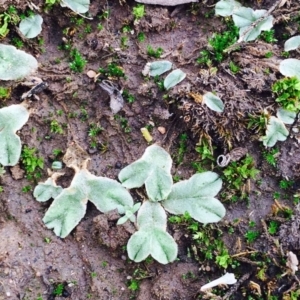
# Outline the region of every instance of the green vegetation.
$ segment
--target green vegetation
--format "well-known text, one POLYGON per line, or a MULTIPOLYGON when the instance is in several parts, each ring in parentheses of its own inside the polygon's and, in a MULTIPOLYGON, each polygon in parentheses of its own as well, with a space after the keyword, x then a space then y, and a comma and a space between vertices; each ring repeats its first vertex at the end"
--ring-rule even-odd
POLYGON ((188 137, 186 133, 183 133, 179 135, 179 147, 177 152, 176 159, 177 164, 181 164, 183 160, 185 154, 187 150, 187 141, 188 137))
POLYGON ((76 49, 72 49, 70 52, 70 57, 71 61, 69 65, 71 70, 78 73, 82 72, 87 62, 82 56, 78 50, 76 49))
POLYGON ((36 155, 37 148, 30 148, 26 146, 24 146, 21 153, 21 159, 22 165, 26 173, 26 178, 29 180, 35 180, 41 178, 41 173, 39 169, 43 169, 44 165, 44 159, 37 156, 36 155))
POLYGON ((259 231, 249 230, 248 230, 245 235, 244 235, 248 243, 252 243, 259 237, 260 233, 259 231))
POLYGON ((263 156, 265 160, 266 160, 268 164, 273 165, 271 166, 276 167, 277 163, 277 161, 279 153, 279 149, 276 147, 277 148, 273 148, 268 150, 263 151, 263 156))
POLYGON ((268 232, 272 235, 276 234, 279 228, 279 223, 275 221, 270 221, 269 227, 268 228, 268 232))
POLYGON ((12 40, 12 44, 17 48, 19 49, 23 48, 24 44, 22 40, 21 39, 17 37, 14 37, 10 40, 12 40))
POLYGON ((249 114, 247 128, 252 130, 254 131, 261 136, 263 136, 265 132, 268 122, 270 116, 268 112, 265 109, 258 114, 253 115, 249 114))
POLYGON ((264 31, 262 32, 259 37, 260 38, 266 42, 268 43, 272 43, 277 42, 277 39, 274 37, 275 31, 274 29, 270 29, 272 30, 264 31))
POLYGON ((129 93, 127 89, 124 89, 122 95, 125 100, 129 103, 133 103, 135 100, 135 99, 134 95, 129 93))
POLYGON ((239 29, 238 27, 234 25, 232 21, 228 21, 226 24, 226 30, 223 32, 214 34, 210 40, 209 38, 209 44, 212 49, 212 54, 209 50, 204 50, 200 52, 200 57, 196 60, 200 64, 205 64, 209 65, 211 61, 214 61, 218 63, 224 60, 225 56, 224 51, 226 49, 237 41, 239 34, 239 29))
POLYGON ((279 184, 280 188, 285 190, 291 188, 294 183, 294 182, 290 180, 286 180, 284 179, 280 181, 279 184))
POLYGON ((57 284, 53 291, 53 295, 58 296, 62 296, 63 291, 64 289, 64 285, 63 283, 59 283, 58 286, 57 284))
POLYGON ((0 87, 0 99, 6 99, 10 97, 11 90, 10 88, 0 87))
POLYGON ((144 42, 146 39, 146 37, 144 33, 143 32, 139 32, 137 36, 138 43, 139 42, 144 42))
POLYGON ((233 74, 235 74, 239 72, 240 71, 240 67, 237 65, 233 63, 235 62, 230 61, 229 66, 230 69, 233 74))
MULTIPOLYGON (((227 192, 225 192, 225 198, 230 197, 237 192, 240 194, 241 198, 246 198, 247 194, 246 187, 246 181, 249 179, 254 179, 259 172, 255 167, 254 160, 249 154, 245 158, 237 162, 231 162, 223 171, 223 177, 224 181, 227 186, 227 192)), ((235 197, 230 200, 235 201, 238 199, 235 197)))
POLYGON ((109 63, 106 68, 100 68, 99 71, 102 74, 107 77, 125 77, 125 74, 123 69, 115 63, 109 63))
POLYGON ((50 124, 50 129, 51 133, 63 134, 64 133, 63 129, 59 123, 55 120, 52 120, 50 124))
POLYGON ((137 5, 133 7, 133 13, 135 20, 139 20, 144 17, 145 13, 145 6, 142 4, 137 4, 137 5))
POLYGON ((7 10, 7 11, 0 14, 0 37, 3 38, 9 33, 9 28, 8 28, 10 24, 15 25, 20 21, 20 16, 19 18, 18 13, 15 7, 11 5, 7 10))
POLYGON ((151 57, 157 58, 161 58, 160 57, 164 51, 161 47, 160 47, 156 49, 152 48, 151 44, 150 46, 149 44, 147 47, 147 55, 151 57))
POLYGON ((125 118, 118 115, 115 115, 114 118, 116 120, 119 122, 121 127, 125 133, 129 133, 131 132, 131 128, 128 123, 128 120, 125 118))
POLYGON ((284 78, 274 83, 272 87, 272 91, 276 94, 277 94, 276 102, 280 103, 284 109, 291 111, 298 112, 300 108, 299 100, 300 98, 300 80, 296 77, 291 77, 289 78, 284 78))

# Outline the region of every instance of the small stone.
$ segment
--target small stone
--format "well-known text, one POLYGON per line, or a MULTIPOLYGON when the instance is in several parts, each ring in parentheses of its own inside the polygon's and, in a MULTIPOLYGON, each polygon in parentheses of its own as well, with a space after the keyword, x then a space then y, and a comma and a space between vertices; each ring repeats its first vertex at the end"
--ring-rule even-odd
POLYGON ((86 74, 89 78, 92 78, 96 77, 97 73, 95 71, 91 70, 89 70, 86 74))
POLYGON ((158 127, 157 129, 161 134, 165 134, 166 132, 166 131, 165 127, 160 127, 162 126, 158 127))
POLYGON ((39 273, 38 271, 36 274, 36 277, 40 277, 41 275, 40 271, 39 273))

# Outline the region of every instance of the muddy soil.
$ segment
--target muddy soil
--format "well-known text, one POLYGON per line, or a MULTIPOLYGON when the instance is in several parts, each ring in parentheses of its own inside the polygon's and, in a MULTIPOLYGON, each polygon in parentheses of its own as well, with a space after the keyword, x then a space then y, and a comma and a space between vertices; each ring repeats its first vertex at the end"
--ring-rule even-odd
MULTIPOLYGON (((45 160, 40 179, 28 180, 21 162, 17 167, 7 168, 0 181, 4 191, 0 194, 0 300, 9 299, 47 300, 54 299, 140 299, 286 299, 287 291, 297 291, 297 277, 288 273, 285 263, 287 250, 300 255, 299 221, 300 214, 293 202, 293 195, 297 193, 300 159, 298 121, 293 126, 294 130, 286 142, 278 144, 277 167, 270 166, 263 157, 264 148, 253 130, 247 128, 247 116, 268 107, 274 113, 274 97, 270 90, 272 83, 279 77, 278 70, 283 44, 280 34, 285 30, 280 18, 283 14, 297 11, 297 1, 291 1, 291 7, 273 12, 278 21, 276 36, 278 43, 268 44, 261 40, 244 45, 240 51, 233 53, 220 64, 216 74, 210 74, 210 68, 196 63, 200 51, 205 49, 212 34, 225 29, 221 18, 214 17, 213 8, 214 1, 170 7, 145 5, 145 17, 135 23, 132 12, 135 1, 107 1, 97 0, 91 2, 90 13, 94 20, 84 20, 56 4, 46 12, 44 1, 34 1, 44 20, 42 34, 43 44, 36 39, 24 41, 23 49, 38 58, 39 66, 36 75, 49 85, 31 104, 33 112, 28 122, 19 132, 23 145, 37 149, 37 155, 45 160), (55 159, 59 159, 74 140, 91 156, 89 170, 94 174, 116 179, 121 169, 141 156, 148 145, 139 129, 146 126, 150 127, 153 140, 168 150, 174 159, 173 175, 187 180, 196 171, 191 164, 202 160, 195 148, 201 136, 210 135, 216 157, 238 147, 247 148, 246 152, 254 157, 255 167, 261 171, 256 179, 248 182, 248 197, 234 202, 223 198, 228 213, 223 221, 206 229, 200 225, 199 230, 209 230, 211 240, 217 239, 217 232, 222 231, 221 239, 235 262, 224 268, 201 253, 201 241, 197 244, 189 227, 192 223, 170 224, 168 230, 175 238, 179 246, 178 259, 172 264, 162 265, 152 260, 137 264, 127 259, 126 242, 135 230, 133 225, 116 226, 117 217, 114 212, 104 216, 89 202, 86 216, 66 239, 59 238, 43 224, 42 219, 50 203, 39 203, 33 197, 32 192, 37 181, 46 181, 47 170, 55 159), (169 60, 187 74, 187 79, 166 94, 153 80, 145 81, 141 73, 147 62, 157 60, 146 55, 149 44, 155 49, 163 48, 162 58, 169 60), (102 79, 110 79, 121 89, 134 96, 134 102, 127 101, 117 116, 110 111, 108 94, 92 79, 86 75, 89 70, 106 69, 111 62, 120 67, 126 77, 115 77, 102 73, 102 79), (222 286, 214 291, 215 295, 205 295, 199 291, 202 285, 222 275, 226 269, 238 276, 238 284, 231 289, 222 286), (225 103, 225 113, 220 115, 199 104, 191 95, 214 90, 225 103), (67 45, 78 50, 87 61, 83 72, 71 72, 67 45), (248 244, 245 238, 251 220, 260 234, 255 243, 248 244), (281 227, 276 236, 271 236, 264 226, 273 220, 278 221, 281 227), (187 133, 184 155, 179 163, 180 137, 187 133), (293 185, 288 191, 280 189, 279 182, 287 178, 293 181, 293 185), (242 67, 241 73, 233 74, 229 69, 230 60, 242 67), (89 130, 96 124, 104 129, 95 137, 90 137, 89 130), (293 215, 289 218, 280 213, 280 206, 292 209, 293 215), (276 208, 274 197, 275 191, 283 196, 277 202, 278 215, 273 215, 276 208), (51 126, 52 120, 61 126, 62 132, 55 132, 51 126), (137 37, 142 31, 147 39, 141 43, 137 37), (60 149, 63 153, 55 158, 53 149, 60 149), (270 50, 274 54, 269 60, 264 57, 270 50), (265 277, 256 275, 263 269, 265 277), (129 32, 124 31, 127 25, 129 32)), ((1 102, 1 107, 20 102, 20 96, 29 89, 20 82, 1 82, 1 86, 12 87, 11 97, 1 102)), ((0 13, 13 4, 20 12, 28 9, 29 1, 0 1, 0 13)), ((74 175, 72 170, 63 167, 64 174, 59 183, 66 188, 74 175)), ((268 9, 273 1, 247 1, 246 6, 268 9)), ((18 34, 12 25, 9 33, 1 42, 9 45, 18 34)), ((214 163, 207 167, 221 174, 222 170, 214 163)), ((143 190, 135 194, 135 201, 142 201, 143 190)), ((219 251, 214 249, 213 258, 219 251)))

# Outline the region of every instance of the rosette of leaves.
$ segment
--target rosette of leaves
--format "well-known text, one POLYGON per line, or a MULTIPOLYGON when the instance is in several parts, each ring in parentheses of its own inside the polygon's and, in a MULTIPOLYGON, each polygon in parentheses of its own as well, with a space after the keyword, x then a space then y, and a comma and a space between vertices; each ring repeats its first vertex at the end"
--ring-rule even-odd
POLYGON ((117 209, 120 214, 127 214, 128 218, 132 218, 132 211, 134 211, 133 199, 127 190, 118 182, 108 178, 95 176, 88 171, 87 166, 90 159, 86 152, 75 143, 68 148, 63 159, 64 163, 69 167, 74 169, 75 174, 69 187, 64 189, 56 185, 55 181, 58 175, 52 176, 44 183, 40 183, 35 189, 33 194, 37 201, 43 202, 53 198, 54 200, 44 216, 43 221, 49 229, 54 229, 55 234, 63 238, 67 236, 78 224, 85 214, 88 200, 96 206, 98 210, 105 213, 112 210, 117 209))
POLYGON ((25 103, 17 105, 13 105, 6 107, 0 109, 0 164, 4 166, 13 166, 17 164, 19 160, 21 153, 21 149, 22 147, 20 137, 15 133, 21 129, 28 120, 30 114, 27 108, 25 103))
POLYGON ((145 185, 146 191, 149 199, 144 202, 138 212, 137 217, 137 225, 138 231, 132 235, 128 242, 127 249, 129 258, 137 262, 143 261, 150 255, 160 263, 166 264, 175 260, 177 256, 177 245, 171 235, 166 231, 167 227, 167 218, 166 211, 178 215, 187 212, 196 220, 203 223, 219 222, 225 216, 225 209, 221 202, 215 198, 222 185, 222 181, 216 173, 212 172, 207 172, 193 175, 190 179, 179 182, 173 185, 173 182, 171 174, 172 160, 169 154, 162 148, 155 144, 146 149, 144 155, 139 159, 123 169, 119 174, 119 179, 126 188, 137 188, 145 185))

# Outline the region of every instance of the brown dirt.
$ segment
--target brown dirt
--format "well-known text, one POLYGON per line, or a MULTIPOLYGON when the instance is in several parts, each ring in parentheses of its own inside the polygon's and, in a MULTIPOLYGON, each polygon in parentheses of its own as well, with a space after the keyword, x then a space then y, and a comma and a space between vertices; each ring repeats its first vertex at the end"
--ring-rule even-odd
MULTIPOLYGON (((182 163, 173 167, 172 172, 185 180, 195 172, 190 163, 200 159, 195 147, 200 135, 204 133, 211 135, 217 153, 222 154, 229 151, 231 147, 245 147, 255 159, 256 167, 261 170, 258 181, 252 182, 248 201, 226 202, 227 214, 224 221, 212 228, 225 232, 222 238, 231 255, 255 249, 259 254, 257 260, 264 261, 267 252, 270 262, 265 280, 258 280, 255 276, 260 267, 248 256, 241 258, 237 269, 228 268, 242 279, 244 274, 249 274, 249 279, 242 281, 236 291, 232 291, 232 299, 267 299, 268 289, 281 300, 284 292, 293 287, 296 281, 290 274, 275 282, 274 277, 285 272, 284 263, 277 267, 282 257, 273 240, 262 228, 261 220, 270 221, 274 192, 279 191, 286 194, 285 199, 280 199, 282 205, 292 206, 292 195, 297 192, 300 155, 297 133, 293 135, 284 143, 279 143, 279 156, 277 170, 267 164, 262 155, 263 149, 255 134, 248 129, 245 120, 248 113, 257 113, 263 108, 274 104, 274 98, 270 91, 270 86, 278 76, 276 67, 282 51, 282 44, 267 44, 261 41, 248 44, 220 65, 216 76, 207 75, 207 68, 195 62, 200 50, 206 47, 208 38, 223 27, 220 18, 205 17, 206 13, 211 12, 213 1, 207 1, 203 8, 190 4, 174 7, 146 6, 146 15, 139 24, 133 25, 132 7, 136 2, 128 1, 122 5, 117 1, 98 1, 92 1, 90 11, 94 19, 79 26, 73 24, 68 9, 56 6, 47 13, 41 11, 44 21, 42 34, 45 44, 40 47, 36 41, 25 42, 24 50, 36 56, 40 65, 36 75, 48 83, 48 88, 39 95, 40 100, 30 103, 34 111, 29 121, 19 132, 23 144, 36 149, 39 156, 44 158, 44 167, 41 180, 45 180, 53 159, 52 150, 57 149, 66 150, 68 144, 75 140, 88 152, 91 158, 90 171, 94 174, 116 179, 120 169, 141 156, 147 145, 140 132, 140 128, 150 124, 154 126, 152 132, 155 141, 168 149, 175 161, 178 154, 179 135, 184 132, 188 133, 187 149, 182 163), (145 82, 141 74, 146 62, 154 60, 147 56, 147 45, 164 48, 164 57, 187 73, 187 79, 170 91, 167 99, 152 81, 145 82), (114 118, 109 108, 109 96, 94 81, 86 76, 87 71, 106 67, 112 60, 123 68, 127 78, 113 79, 115 83, 136 97, 132 104, 127 102, 119 115, 119 119, 114 118), (198 104, 186 92, 216 91, 226 104, 226 112, 221 116, 198 104), (67 39, 88 61, 83 73, 75 73, 70 70, 67 51, 57 50, 67 39), (256 243, 249 246, 244 238, 250 220, 255 221, 262 234, 256 243), (91 138, 88 134, 89 124, 97 124, 105 128, 96 138, 97 148, 91 147, 91 138), (286 177, 296 182, 290 192, 279 190, 279 181, 286 177), (242 73, 235 75, 230 73, 228 66, 230 59, 244 68, 242 73), (108 8, 111 12, 108 19, 101 21, 104 27, 100 32, 97 28, 98 18, 108 8), (63 126, 63 134, 50 132, 50 124, 53 119, 63 126), (262 287, 262 296, 249 285, 250 280, 259 282, 262 287), (137 43, 136 32, 144 32, 147 38, 146 42, 137 43), (125 24, 135 29, 135 34, 124 34, 121 30, 125 24), (121 45, 121 36, 128 36, 127 47, 121 45), (76 28, 74 34, 62 33, 65 28, 76 28), (263 57, 269 50, 275 55, 268 60, 263 57), (84 29, 87 24, 91 25, 92 31, 86 34, 84 29), (160 134, 158 127, 166 127, 166 134, 160 134), (272 71, 268 76, 262 70, 267 67, 272 71), (230 226, 235 228, 234 235, 228 234, 230 226), (221 134, 224 130, 231 133, 229 137, 221 134), (235 226, 234 219, 241 219, 235 226), (236 245, 242 239, 240 247, 236 245)), ((178 261, 165 266, 152 261, 136 264, 129 260, 124 247, 134 228, 129 226, 116 227, 116 217, 100 215, 92 204, 88 204, 87 214, 71 235, 64 239, 59 238, 44 226, 42 218, 49 205, 38 203, 31 194, 35 184, 27 180, 21 165, 6 169, 6 174, 0 178, 4 191, 0 195, 0 300, 11 299, 49 300, 70 299, 74 300, 97 299, 137 299, 141 300, 160 299, 204 299, 199 290, 202 285, 224 273, 224 269, 211 260, 196 255, 198 245, 193 241, 192 234, 187 225, 170 225, 169 230, 179 245, 178 261), (58 284, 64 284, 63 296, 53 296, 58 284), (133 279, 140 283, 139 289, 134 292, 128 288, 133 279), (31 191, 26 193, 21 190, 26 186, 31 186, 31 191)), ((289 249, 299 255, 299 237, 290 240, 282 237, 299 228, 297 211, 296 218, 287 222, 285 218, 279 219, 284 225, 279 233, 285 252, 289 249)), ((4 106, 18 103, 22 94, 27 88, 16 82, 1 82, 1 86, 12 86, 12 97, 0 105, 4 106)), ((9 4, 14 4, 21 12, 27 7, 27 1, 0 1, 0 11, 6 10, 9 4)), ((268 8, 273 1, 249 1, 248 6, 268 8)), ((73 171, 65 169, 66 173, 59 182, 67 187, 73 175, 73 171)), ((16 33, 12 26, 10 34, 1 42, 9 44, 16 33)), ((227 289, 220 288, 220 294, 224 295, 227 289)), ((134 198, 140 201, 141 195, 137 193, 134 198)), ((34 1, 42 8, 43 1, 34 1)))

